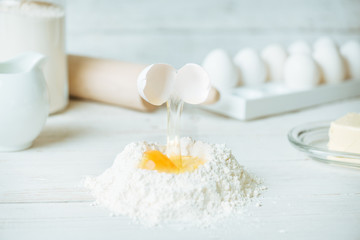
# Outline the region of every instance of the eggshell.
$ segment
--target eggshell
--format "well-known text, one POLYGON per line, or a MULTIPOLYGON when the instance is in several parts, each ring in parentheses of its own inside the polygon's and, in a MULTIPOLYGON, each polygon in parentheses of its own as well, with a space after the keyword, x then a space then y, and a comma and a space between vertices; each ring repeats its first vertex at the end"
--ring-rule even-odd
POLYGON ((255 50, 250 48, 246 48, 238 52, 234 58, 234 62, 239 71, 241 76, 241 80, 244 85, 258 85, 263 83, 266 81, 267 73, 266 65, 255 50))
POLYGON ((298 53, 303 54, 307 54, 311 55, 312 53, 311 47, 306 41, 300 40, 299 41, 293 42, 288 48, 289 55, 290 54, 296 54, 298 53))
POLYGON ((205 101, 209 94, 211 87, 210 79, 206 71, 200 66, 196 64, 187 64, 180 69, 179 68, 176 78, 174 89, 174 94, 180 97, 184 102, 192 104, 199 104, 205 101))
POLYGON ((342 82, 345 78, 345 69, 343 61, 338 49, 336 43, 329 38, 322 38, 317 40, 314 46, 314 51, 313 56, 315 60, 319 66, 325 83, 338 83, 342 82))
POLYGON ((316 63, 313 59, 310 54, 293 54, 288 57, 285 63, 284 70, 284 82, 287 87, 294 89, 308 89, 314 87, 320 83, 320 73, 316 63))
POLYGON ((172 93, 174 87, 176 74, 176 70, 171 66, 167 64, 152 64, 144 69, 139 75, 137 81, 138 91, 142 98, 148 102, 154 105, 161 105, 167 101, 172 93))
POLYGON ((239 81, 239 78, 237 70, 234 65, 230 57, 227 52, 221 49, 215 49, 208 54, 205 58, 202 65, 206 71, 209 75, 212 85, 219 89, 219 90, 232 88, 238 85, 239 81))
POLYGON ((352 79, 360 80, 360 43, 357 41, 349 41, 347 42, 341 46, 341 53, 345 61, 345 65, 348 73, 348 77, 352 79))
POLYGON ((267 66, 268 72, 268 80, 276 82, 282 82, 283 80, 283 70, 285 61, 287 57, 287 55, 286 51, 281 45, 277 44, 271 44, 264 48, 261 54, 262 59, 263 59, 267 66))
POLYGON ((207 100, 211 87, 209 76, 203 68, 196 64, 187 64, 178 71, 175 70, 172 66, 165 64, 154 64, 145 68, 140 74, 138 78, 138 92, 145 100, 154 105, 160 105, 166 102, 172 96, 178 97, 185 102, 192 104, 198 104, 207 100))

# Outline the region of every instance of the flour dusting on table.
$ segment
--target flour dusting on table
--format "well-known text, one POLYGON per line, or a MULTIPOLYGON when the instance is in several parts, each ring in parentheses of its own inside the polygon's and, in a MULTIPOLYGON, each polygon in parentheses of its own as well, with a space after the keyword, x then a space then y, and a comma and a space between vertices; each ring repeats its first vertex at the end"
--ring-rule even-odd
POLYGON ((96 204, 107 208, 115 215, 124 215, 148 226, 171 222, 181 222, 204 226, 210 225, 218 220, 234 214, 240 214, 251 200, 259 195, 264 188, 259 179, 249 174, 237 161, 226 146, 222 144, 209 144, 187 138, 181 138, 182 155, 188 155, 203 158, 207 162, 193 171, 177 174, 160 173, 152 170, 139 169, 138 165, 144 152, 150 150, 157 150, 165 152, 165 148, 154 144, 143 142, 131 143, 117 156, 112 166, 98 177, 87 177, 84 182, 85 187, 89 189, 96 199, 96 204))

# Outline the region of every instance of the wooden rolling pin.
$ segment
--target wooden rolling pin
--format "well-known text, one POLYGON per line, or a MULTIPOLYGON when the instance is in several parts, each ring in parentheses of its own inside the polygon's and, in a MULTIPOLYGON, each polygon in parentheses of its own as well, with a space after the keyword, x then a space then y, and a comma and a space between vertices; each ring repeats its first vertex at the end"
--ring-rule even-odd
MULTIPOLYGON (((92 100, 124 107, 142 111, 152 111, 157 107, 144 101, 138 93, 137 86, 137 78, 139 74, 147 65, 129 63, 113 60, 93 58, 73 55, 68 55, 69 84, 70 90, 70 96, 78 98, 92 100)), ((208 98, 204 104, 210 104, 216 102, 219 98, 219 94, 216 89, 213 88, 210 93, 208 98)))

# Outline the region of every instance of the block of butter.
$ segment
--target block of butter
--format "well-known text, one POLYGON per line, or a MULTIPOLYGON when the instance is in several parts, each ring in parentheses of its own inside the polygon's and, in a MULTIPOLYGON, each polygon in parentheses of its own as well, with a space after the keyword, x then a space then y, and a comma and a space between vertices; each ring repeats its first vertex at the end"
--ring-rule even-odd
POLYGON ((331 123, 329 134, 329 141, 328 146, 329 150, 339 151, 343 152, 356 153, 360 154, 360 114, 356 113, 349 113, 343 117, 331 123))

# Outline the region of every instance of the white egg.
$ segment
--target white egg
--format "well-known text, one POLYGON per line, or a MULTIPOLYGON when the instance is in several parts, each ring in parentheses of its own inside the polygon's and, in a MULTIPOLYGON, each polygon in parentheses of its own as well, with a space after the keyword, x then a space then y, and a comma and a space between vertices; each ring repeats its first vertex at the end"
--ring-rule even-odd
POLYGON ((320 83, 320 73, 316 63, 312 57, 308 54, 293 54, 288 57, 285 63, 284 70, 284 82, 287 87, 294 89, 308 89, 314 87, 320 83))
POLYGON ((234 59, 235 66, 237 67, 241 76, 241 80, 244 85, 258 85, 264 83, 266 80, 267 75, 267 71, 266 66, 263 61, 255 50, 250 48, 245 48, 237 53, 234 59))
POLYGON ((271 44, 264 48, 261 54, 262 59, 263 59, 267 66, 268 72, 268 79, 271 81, 278 82, 282 82, 283 78, 283 70, 285 61, 287 57, 287 54, 285 48, 278 44, 271 44))
POLYGON ((320 47, 321 48, 327 47, 330 48, 338 48, 336 43, 332 38, 325 36, 320 38, 318 38, 315 42, 313 47, 315 51, 317 49, 320 47))
POLYGON ((221 49, 215 49, 208 54, 205 58, 202 65, 206 71, 209 75, 211 82, 213 86, 220 90, 225 89, 229 89, 237 86, 239 82, 239 78, 237 70, 227 52, 221 49))
POLYGON ((314 45, 314 51, 313 56, 320 68, 323 79, 326 83, 338 83, 342 82, 345 78, 345 69, 343 61, 338 49, 336 43, 329 38, 324 38, 318 39, 314 45))
POLYGON ((360 80, 360 43, 357 41, 349 41, 347 42, 341 46, 341 53, 345 61, 346 68, 348 73, 348 77, 352 79, 360 80))
POLYGON ((300 40, 292 43, 288 48, 289 55, 290 54, 297 54, 295 53, 307 54, 311 55, 312 52, 311 47, 306 41, 300 40))
POLYGON ((152 64, 144 69, 138 76, 137 83, 138 91, 142 98, 151 104, 159 106, 166 102, 169 98, 172 92, 174 87, 176 74, 176 70, 171 66, 167 64, 152 64))

